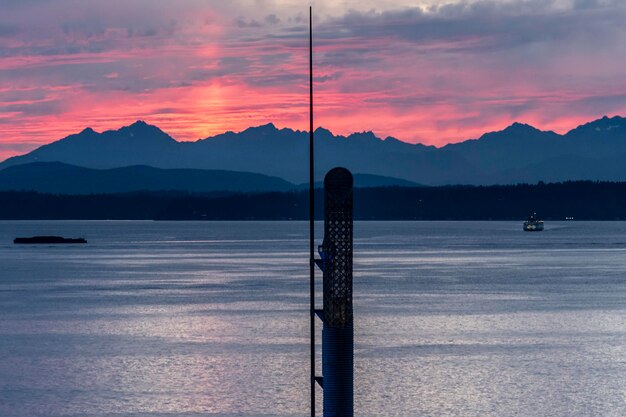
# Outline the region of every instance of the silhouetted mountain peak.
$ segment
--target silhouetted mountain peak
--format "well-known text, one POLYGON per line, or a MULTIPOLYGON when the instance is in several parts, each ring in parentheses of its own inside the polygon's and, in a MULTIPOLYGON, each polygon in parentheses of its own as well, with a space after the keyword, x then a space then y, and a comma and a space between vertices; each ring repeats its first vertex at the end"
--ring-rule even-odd
MULTIPOLYGON (((516 122, 502 130, 483 134, 478 140, 472 140, 461 143, 470 143, 477 142, 484 145, 493 141, 499 142, 504 141, 508 142, 513 141, 517 142, 526 140, 531 137, 533 138, 549 134, 554 132, 544 132, 530 125, 522 123, 516 122)), ((447 147, 453 146, 455 145, 447 145, 447 147)))
POLYGON ((579 126, 566 134, 566 136, 573 138, 578 137, 587 137, 591 136, 593 137, 598 136, 605 137, 626 136, 626 118, 621 117, 619 116, 609 117, 605 115, 601 118, 579 126))
POLYGON ((396 138, 391 136, 388 136, 382 140, 387 143, 405 143, 396 138))
POLYGON ((119 130, 126 129, 131 129, 135 130, 136 129, 140 129, 150 125, 144 121, 142 120, 136 120, 136 121, 129 125, 122 126, 119 130))
POLYGON ((323 137, 327 138, 334 137, 333 133, 329 130, 321 126, 314 130, 314 135, 315 135, 319 137, 323 137))
POLYGON ((619 128, 626 125, 626 119, 616 116, 610 118, 606 115, 600 119, 591 122, 586 125, 593 127, 597 131, 608 131, 619 128))
POLYGON ((176 143, 176 141, 170 136, 154 125, 149 124, 141 120, 139 120, 128 126, 125 126, 116 131, 114 130, 107 131, 102 134, 105 139, 122 140, 128 142, 133 142, 149 144, 157 142, 161 142, 176 143))
POLYGON ((348 136, 348 140, 354 140, 362 142, 382 142, 382 140, 375 135, 372 131, 362 131, 364 132, 359 132, 353 133, 348 136))
POLYGON ((387 145, 395 148, 399 147, 403 148, 409 146, 414 148, 429 149, 438 149, 432 145, 425 145, 421 143, 413 143, 413 144, 402 141, 396 138, 391 136, 387 136, 387 137, 381 140, 387 145))
POLYGON ((249 127, 242 132, 243 133, 266 136, 278 132, 278 130, 274 124, 270 122, 266 124, 253 127, 249 127))
POLYGON ((128 126, 125 126, 118 130, 120 131, 141 132, 153 131, 157 131, 162 132, 157 126, 151 125, 141 120, 137 120, 137 121, 128 126))
POLYGON ((540 132, 540 130, 528 124, 517 122, 515 122, 503 130, 503 132, 514 133, 512 132, 517 133, 540 132))

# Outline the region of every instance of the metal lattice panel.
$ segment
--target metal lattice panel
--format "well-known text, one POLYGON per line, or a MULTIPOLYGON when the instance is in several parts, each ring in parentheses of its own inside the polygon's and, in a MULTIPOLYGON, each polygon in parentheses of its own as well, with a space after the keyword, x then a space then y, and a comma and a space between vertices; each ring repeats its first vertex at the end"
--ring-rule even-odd
POLYGON ((353 275, 353 194, 352 187, 353 181, 351 173, 344 168, 335 168, 326 175, 324 182, 325 188, 325 207, 324 214, 325 220, 323 244, 321 250, 323 261, 323 290, 324 320, 326 325, 337 328, 343 328, 352 324, 353 318, 352 297, 353 275))

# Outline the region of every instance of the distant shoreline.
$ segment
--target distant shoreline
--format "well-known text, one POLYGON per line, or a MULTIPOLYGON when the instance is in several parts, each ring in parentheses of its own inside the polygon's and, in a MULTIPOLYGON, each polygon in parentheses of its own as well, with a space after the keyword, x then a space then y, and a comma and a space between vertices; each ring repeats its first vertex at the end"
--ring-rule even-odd
MULTIPOLYGON (((410 187, 355 188, 354 204, 355 220, 478 220, 522 220, 534 211, 545 220, 626 220, 626 182, 573 181, 561 183, 527 185, 410 187)), ((0 220, 308 220, 308 192, 302 191, 253 193, 234 193, 220 196, 185 192, 138 192, 85 195, 61 195, 22 191, 0 191, 0 220)), ((323 217, 323 191, 318 189, 316 199, 316 220, 323 217)))
MULTIPOLYGON (((17 220, 0 219, 0 221, 100 221, 104 222, 108 221, 115 222, 119 221, 138 222, 308 222, 308 219, 215 219, 205 219, 201 220, 197 219, 106 219, 55 219, 51 220, 43 219, 17 220)), ((490 219, 354 219, 355 222, 502 222, 523 222, 528 216, 524 218, 490 219)), ((626 218, 620 219, 560 219, 546 218, 547 222, 554 223, 594 222, 626 222, 626 218)), ((316 217, 315 222, 323 223, 324 219, 316 217)))

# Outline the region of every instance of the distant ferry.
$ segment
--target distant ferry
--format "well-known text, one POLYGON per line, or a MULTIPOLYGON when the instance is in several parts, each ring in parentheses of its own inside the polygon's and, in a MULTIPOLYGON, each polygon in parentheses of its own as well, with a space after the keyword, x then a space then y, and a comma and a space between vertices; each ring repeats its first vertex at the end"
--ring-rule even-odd
POLYGON ((526 231, 543 231, 544 229, 544 224, 543 220, 539 220, 537 217, 536 213, 533 213, 523 224, 523 230, 526 231))

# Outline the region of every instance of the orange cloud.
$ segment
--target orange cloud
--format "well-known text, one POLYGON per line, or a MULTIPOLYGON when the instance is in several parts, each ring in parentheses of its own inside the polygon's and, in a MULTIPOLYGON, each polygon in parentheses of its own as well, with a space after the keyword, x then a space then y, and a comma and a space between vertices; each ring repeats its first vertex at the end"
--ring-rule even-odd
MULTIPOLYGON (((0 26, 13 25, 0 40, 0 158, 18 154, 91 126, 97 130, 113 129, 140 119, 154 123, 179 140, 194 140, 227 131, 267 123, 298 129, 308 129, 308 57, 305 19, 269 8, 255 11, 260 17, 254 17, 236 4, 207 7, 201 2, 186 0, 158 11, 147 2, 87 2, 66 12, 61 0, 57 5, 45 3, 37 13, 27 3, 7 10, 0 18, 0 26)), ((625 32, 613 24, 626 16, 626 7, 619 6, 553 11, 548 6, 529 11, 520 5, 503 8, 496 2, 483 5, 482 14, 464 4, 446 8, 385 10, 365 13, 343 11, 343 15, 316 18, 315 57, 315 99, 316 123, 342 135, 370 129, 380 136, 393 136, 405 141, 441 145, 474 137, 519 121, 562 133, 578 124, 606 114, 626 114, 626 85, 623 81, 625 32), (588 29, 594 32, 594 38, 581 35, 588 29)))

